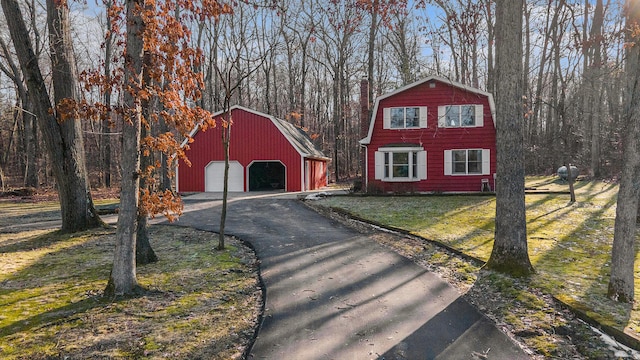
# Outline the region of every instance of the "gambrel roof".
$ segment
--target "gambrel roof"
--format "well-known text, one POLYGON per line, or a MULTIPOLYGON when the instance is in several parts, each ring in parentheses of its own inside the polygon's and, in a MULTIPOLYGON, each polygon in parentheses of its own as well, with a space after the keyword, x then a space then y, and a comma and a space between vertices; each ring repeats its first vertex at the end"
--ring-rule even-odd
POLYGON ((394 96, 414 87, 418 86, 431 81, 437 81, 463 90, 475 94, 488 97, 488 99, 492 120, 495 127, 495 103, 492 94, 451 80, 443 77, 433 75, 402 87, 394 91, 381 96, 377 98, 372 112, 367 137, 360 140, 360 144, 365 145, 370 144, 379 105, 382 100, 394 96))

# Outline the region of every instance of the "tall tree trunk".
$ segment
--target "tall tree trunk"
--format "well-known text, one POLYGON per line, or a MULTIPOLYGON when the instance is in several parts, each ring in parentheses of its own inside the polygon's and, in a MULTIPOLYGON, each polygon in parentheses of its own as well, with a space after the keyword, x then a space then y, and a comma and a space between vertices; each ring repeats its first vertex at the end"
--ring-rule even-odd
POLYGON ((123 98, 125 110, 125 122, 123 126, 121 169, 122 173, 120 203, 120 208, 117 225, 114 260, 108 284, 105 290, 105 295, 116 296, 134 294, 141 290, 137 281, 135 256, 137 232, 140 173, 140 161, 141 107, 134 94, 142 85, 143 51, 143 35, 144 24, 138 10, 144 5, 144 0, 126 0, 126 19, 127 23, 124 82, 133 88, 124 91, 123 98))
MULTIPOLYGON (((19 99, 18 106, 21 109, 15 113, 21 116, 23 125, 22 142, 24 144, 22 154, 24 161, 23 166, 24 172, 23 185, 29 187, 39 187, 38 170, 38 163, 39 153, 37 150, 37 120, 33 104, 22 75, 19 65, 15 63, 14 58, 4 40, 0 40, 0 47, 6 62, 6 66, 1 66, 2 70, 13 82, 19 99)), ((0 159, 6 165, 7 157, 11 148, 11 144, 13 136, 10 136, 6 154, 4 159, 0 159)))
MULTIPOLYGON (((106 115, 101 121, 100 150, 100 154, 102 174, 102 185, 108 188, 111 187, 111 123, 111 112, 107 111, 106 115)), ((107 81, 111 81, 111 63, 113 39, 113 34, 110 30, 105 41, 104 76, 107 81)), ((111 91, 110 87, 107 87, 104 95, 104 104, 109 108, 111 104, 111 91)), ((112 2, 108 1, 106 4, 107 12, 107 24, 109 24, 111 20, 109 15, 109 10, 112 6, 112 2)))
POLYGON ((590 38, 590 51, 592 58, 591 69, 585 69, 588 75, 587 78, 589 93, 586 97, 590 99, 588 106, 593 110, 589 112, 591 132, 591 175, 595 178, 599 178, 601 174, 600 164, 601 158, 600 138, 601 134, 600 129, 602 101, 601 99, 603 78, 602 77, 602 58, 601 53, 602 33, 602 29, 604 18, 604 9, 602 0, 597 0, 595 8, 590 38))
POLYGON ((640 29, 640 2, 628 0, 626 6, 626 33, 627 43, 632 45, 626 47, 627 55, 625 68, 626 72, 625 117, 625 138, 623 160, 623 167, 618 195, 612 252, 610 281, 608 287, 608 296, 614 300, 622 302, 634 302, 634 271, 636 228, 636 220, 640 196, 640 187, 637 182, 640 177, 640 46, 640 37, 637 33, 640 29))
MULTIPOLYGON (((37 136, 36 118, 32 112, 23 110, 22 113, 24 124, 25 161, 26 168, 25 169, 24 186, 37 188, 39 186, 37 162, 37 155, 36 148, 37 136)), ((34 108, 27 92, 24 96, 26 102, 25 106, 29 109, 34 108)))
MULTIPOLYGON (((61 199, 61 207, 70 210, 63 210, 63 215, 68 217, 67 223, 74 224, 65 230, 65 223, 63 219, 63 230, 75 231, 97 226, 101 224, 91 197, 86 165, 84 143, 80 119, 75 118, 63 119, 63 115, 56 112, 58 122, 64 143, 63 148, 63 169, 68 180, 57 184, 61 199)), ((50 53, 52 62, 52 75, 55 105, 60 105, 66 100, 80 100, 79 87, 77 83, 77 71, 73 54, 68 4, 54 0, 47 0, 47 19, 49 34, 50 53)))
POLYGON ((493 249, 486 267, 524 277, 534 271, 528 256, 524 188, 523 122, 524 118, 522 99, 523 94, 522 75, 522 34, 523 0, 497 0, 496 5, 496 70, 497 74, 496 91, 497 162, 495 239, 493 249))
MULTIPOLYGON (((368 50, 367 59, 368 60, 367 67, 367 77, 370 85, 368 88, 368 97, 369 101, 373 101, 373 84, 375 84, 374 79, 374 55, 376 36, 378 28, 378 18, 379 0, 373 0, 371 6, 371 22, 369 30, 368 46, 368 50)), ((371 104, 369 104, 369 108, 371 108, 371 104)))
MULTIPOLYGON (((82 133, 78 119, 71 118, 59 123, 56 112, 50 113, 52 107, 33 47, 17 1, 13 0, 0 0, 27 86, 33 99, 38 121, 43 134, 52 165, 58 188, 58 195, 61 207, 62 230, 72 232, 103 225, 95 210, 89 189, 86 170, 82 133)), ((72 54, 68 13, 68 7, 64 5, 56 6, 54 0, 48 0, 47 4, 53 79, 56 103, 65 98, 77 100, 77 90, 74 65, 72 54)))
POLYGON ((495 73, 494 60, 493 56, 495 39, 493 17, 493 12, 492 7, 493 1, 486 1, 485 4, 486 13, 487 33, 487 43, 488 41, 487 50, 487 82, 486 87, 488 92, 493 93, 495 92, 495 73))

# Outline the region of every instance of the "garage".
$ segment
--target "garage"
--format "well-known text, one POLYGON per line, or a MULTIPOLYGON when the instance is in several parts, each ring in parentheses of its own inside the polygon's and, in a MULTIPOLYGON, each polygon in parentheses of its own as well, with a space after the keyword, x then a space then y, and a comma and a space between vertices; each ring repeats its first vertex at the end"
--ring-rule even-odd
MULTIPOLYGON (((224 188, 224 161, 212 161, 205 167, 205 192, 222 192, 224 188)), ((237 161, 229 161, 229 168, 228 191, 233 192, 244 192, 244 170, 242 165, 237 161)))
POLYGON ((257 191, 280 190, 285 189, 286 175, 285 166, 279 161, 254 161, 249 167, 249 191, 257 191))
POLYGON ((222 141, 222 126, 210 127, 205 132, 198 124, 181 144, 189 161, 179 159, 177 168, 176 189, 180 193, 201 192, 220 192, 223 187, 223 162, 226 156, 231 162, 230 169, 229 190, 237 192, 248 191, 276 191, 295 192, 319 189, 327 185, 327 163, 330 159, 324 156, 307 133, 301 128, 287 121, 250 109, 235 105, 227 112, 219 112, 213 115, 218 123, 224 118, 233 120, 233 135, 226 155, 222 141))

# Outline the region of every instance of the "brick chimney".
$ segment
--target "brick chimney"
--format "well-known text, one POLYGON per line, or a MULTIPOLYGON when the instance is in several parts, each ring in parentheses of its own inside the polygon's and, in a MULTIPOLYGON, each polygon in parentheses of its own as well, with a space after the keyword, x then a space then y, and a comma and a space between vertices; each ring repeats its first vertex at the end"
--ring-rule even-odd
MULTIPOLYGON (((365 78, 361 80, 360 87, 360 139, 364 138, 368 135, 370 119, 369 98, 369 80, 365 78)), ((365 157, 366 148, 360 146, 360 162, 361 184, 361 191, 365 191, 366 177, 365 173, 366 165, 366 155, 365 157)))
POLYGON ((361 80, 360 87, 360 135, 361 139, 368 135, 368 131, 370 118, 369 111, 369 80, 365 78, 361 80))

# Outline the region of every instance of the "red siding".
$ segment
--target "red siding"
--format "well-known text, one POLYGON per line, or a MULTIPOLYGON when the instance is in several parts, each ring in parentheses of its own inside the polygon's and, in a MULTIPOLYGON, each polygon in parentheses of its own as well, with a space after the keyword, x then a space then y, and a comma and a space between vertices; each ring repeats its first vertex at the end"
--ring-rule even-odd
POLYGON ((327 186, 327 165, 326 161, 316 160, 307 160, 306 165, 308 169, 308 180, 309 178, 308 190, 314 190, 322 188, 327 186))
POLYGON ((433 89, 428 86, 434 81, 428 81, 392 96, 382 99, 378 105, 371 141, 367 148, 367 176, 369 184, 376 183, 376 186, 382 186, 386 191, 407 190, 423 192, 481 191, 481 179, 488 178, 492 190, 495 189, 493 175, 496 171, 496 143, 495 130, 488 97, 437 81, 433 89), (381 182, 375 179, 375 152, 380 147, 395 143, 411 143, 420 144, 427 152, 427 179, 419 182, 381 182), (490 175, 464 175, 444 176, 444 151, 452 149, 490 149, 490 175), (447 105, 463 105, 466 104, 483 104, 484 127, 464 128, 438 128, 438 106, 447 105), (418 129, 396 130, 383 129, 383 108, 399 106, 427 106, 427 128, 418 129))
MULTIPOLYGON (((302 163, 301 156, 274 124, 270 119, 241 109, 232 109, 233 123, 231 130, 230 155, 230 161, 237 161, 244 167, 245 183, 245 191, 249 190, 246 185, 247 167, 252 161, 281 161, 286 169, 286 191, 300 191, 302 187, 302 163)), ((189 167, 182 162, 179 163, 178 174, 179 192, 202 192, 205 188, 204 168, 211 161, 224 161, 221 139, 221 126, 205 131, 199 131, 194 137, 194 141, 190 144, 190 148, 186 153, 193 166, 189 167)))

